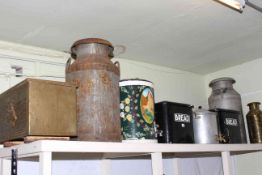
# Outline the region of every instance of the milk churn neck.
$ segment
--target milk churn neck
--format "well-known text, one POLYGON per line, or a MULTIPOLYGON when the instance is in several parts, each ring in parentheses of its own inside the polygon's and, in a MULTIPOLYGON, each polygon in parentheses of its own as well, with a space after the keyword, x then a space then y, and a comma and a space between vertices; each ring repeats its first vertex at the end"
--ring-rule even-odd
POLYGON ((111 58, 114 56, 113 53, 114 48, 112 44, 109 41, 97 38, 89 38, 85 39, 82 39, 77 41, 72 45, 71 50, 71 57, 75 59, 78 58, 82 58, 86 56, 95 55, 103 55, 108 57, 111 58))
POLYGON ((219 78, 214 80, 210 82, 209 87, 211 87, 213 89, 218 89, 229 88, 227 89, 233 88, 233 83, 234 85, 235 81, 233 78, 223 77, 225 78, 219 78))
POLYGON ((255 110, 259 109, 260 102, 253 102, 248 104, 250 110, 255 110))

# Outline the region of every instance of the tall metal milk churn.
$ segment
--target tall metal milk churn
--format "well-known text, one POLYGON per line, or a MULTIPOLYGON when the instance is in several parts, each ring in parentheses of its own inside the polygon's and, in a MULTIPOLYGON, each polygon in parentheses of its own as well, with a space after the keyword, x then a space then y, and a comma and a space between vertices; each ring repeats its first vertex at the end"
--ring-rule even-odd
POLYGON ((233 85, 236 81, 232 78, 226 77, 222 77, 224 78, 219 78, 211 81, 209 85, 212 89, 212 92, 208 100, 209 105, 209 109, 213 110, 220 109, 239 111, 240 113, 238 120, 239 120, 240 133, 241 137, 241 143, 246 143, 247 141, 243 115, 242 112, 242 108, 241 97, 239 93, 233 88, 233 85))
POLYGON ((78 133, 78 140, 95 141, 108 141, 117 142, 121 140, 120 114, 119 107, 119 87, 120 71, 118 62, 112 63, 111 60, 114 48, 110 42, 102 39, 94 38, 90 38, 77 41, 71 47, 71 58, 68 60, 66 68, 66 81, 75 83, 78 87, 77 98, 78 133))

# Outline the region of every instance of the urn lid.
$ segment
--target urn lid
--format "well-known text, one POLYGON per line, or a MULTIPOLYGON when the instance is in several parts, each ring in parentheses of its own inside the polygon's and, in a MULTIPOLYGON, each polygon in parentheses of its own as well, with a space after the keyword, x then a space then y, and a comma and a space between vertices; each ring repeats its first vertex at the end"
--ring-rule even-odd
POLYGON ((216 116, 216 112, 208 110, 202 108, 202 106, 199 106, 197 110, 194 111, 196 115, 201 115, 212 116, 216 116))
POLYGON ((262 103, 258 102, 251 102, 246 105, 250 107, 253 106, 258 106, 262 103))
POLYGON ((148 86, 153 88, 153 86, 154 86, 152 82, 148 80, 136 78, 132 79, 124 79, 119 81, 119 85, 122 86, 126 86, 139 85, 148 86))
POLYGON ((230 77, 221 77, 223 78, 218 78, 213 80, 209 83, 209 87, 212 87, 216 82, 223 81, 229 81, 233 84, 236 82, 235 79, 234 79, 230 77))
POLYGON ((111 57, 115 56, 113 54, 113 52, 114 48, 112 44, 108 41, 103 39, 97 38, 84 38, 86 39, 82 39, 75 42, 73 44, 71 47, 71 57, 75 59, 76 58, 75 49, 78 45, 85 44, 92 44, 92 43, 105 45, 111 48, 111 51, 109 55, 111 57))

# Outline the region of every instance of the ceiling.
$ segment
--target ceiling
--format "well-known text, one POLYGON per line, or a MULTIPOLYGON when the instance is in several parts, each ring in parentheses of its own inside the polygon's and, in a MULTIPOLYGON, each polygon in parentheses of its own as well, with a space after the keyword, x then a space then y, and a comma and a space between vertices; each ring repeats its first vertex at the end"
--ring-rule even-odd
POLYGON ((68 51, 72 43, 79 39, 89 37, 99 37, 104 38, 112 42, 116 47, 117 54, 120 53, 121 48, 125 47, 126 51, 117 57, 161 65, 202 74, 213 72, 227 67, 262 57, 262 13, 259 12, 249 7, 245 8, 242 14, 220 4, 212 0, 95 0, 37 0, 28 0, 24 1, 18 0, 0 0, 0 19, 1 23, 0 28, 0 40, 9 41, 63 51, 68 51))

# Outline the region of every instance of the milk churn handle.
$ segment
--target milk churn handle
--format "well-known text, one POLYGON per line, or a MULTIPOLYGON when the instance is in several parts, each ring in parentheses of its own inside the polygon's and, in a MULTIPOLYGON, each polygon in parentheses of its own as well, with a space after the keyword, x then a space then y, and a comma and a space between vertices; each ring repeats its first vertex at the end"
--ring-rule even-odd
POLYGON ((228 90, 228 88, 223 88, 222 90, 221 88, 222 94, 221 98, 222 97, 223 99, 225 94, 228 90))
POLYGON ((223 99, 224 98, 224 94, 228 91, 228 88, 221 88, 223 89, 219 89, 212 91, 215 92, 213 93, 217 95, 222 94, 218 97, 221 98, 223 99))
POLYGON ((119 71, 120 69, 120 63, 117 61, 115 61, 114 64, 118 69, 119 71))
POLYGON ((225 88, 222 90, 224 94, 225 93, 226 93, 228 89, 229 88, 225 88))
POLYGON ((66 67, 65 71, 67 72, 71 64, 72 57, 71 59, 71 57, 69 58, 68 59, 66 63, 66 67))

